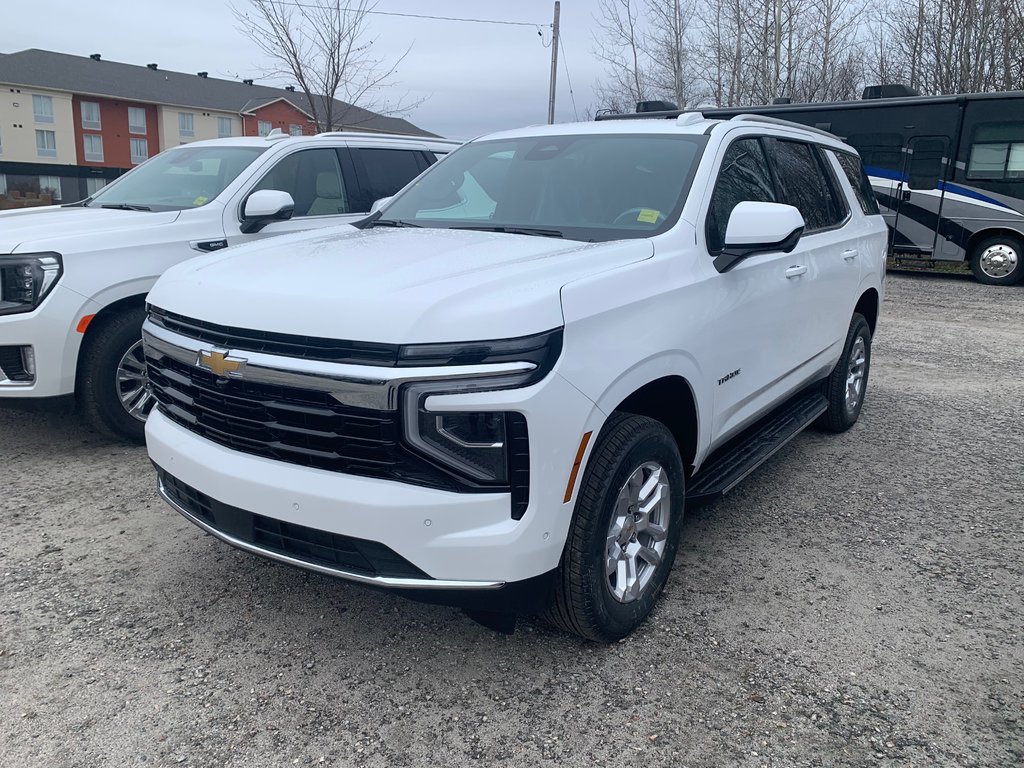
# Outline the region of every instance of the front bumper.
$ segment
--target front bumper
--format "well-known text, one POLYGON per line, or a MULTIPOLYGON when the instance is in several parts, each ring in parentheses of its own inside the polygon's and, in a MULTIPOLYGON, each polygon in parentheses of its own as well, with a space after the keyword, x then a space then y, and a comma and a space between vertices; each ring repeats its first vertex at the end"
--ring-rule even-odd
POLYGON ((601 421, 594 404, 554 373, 538 384, 524 389, 436 397, 438 408, 470 407, 486 398, 488 406, 523 412, 530 423, 530 503, 522 520, 512 519, 510 493, 460 493, 306 467, 235 451, 196 435, 154 410, 146 426, 149 455, 159 470, 215 502, 285 524, 383 545, 423 575, 414 578, 372 575, 276 552, 205 522, 174 504, 189 520, 234 546, 295 565, 375 586, 406 590, 414 597, 423 592, 486 592, 543 577, 558 566, 572 512, 572 502, 562 502, 581 434, 591 420, 601 421))
POLYGON ((75 372, 82 335, 74 331, 89 302, 82 296, 58 284, 40 306, 31 312, 0 316, 0 346, 31 346, 35 369, 34 380, 26 383, 17 381, 0 383, 0 399, 25 399, 48 398, 72 394, 75 388, 75 372))

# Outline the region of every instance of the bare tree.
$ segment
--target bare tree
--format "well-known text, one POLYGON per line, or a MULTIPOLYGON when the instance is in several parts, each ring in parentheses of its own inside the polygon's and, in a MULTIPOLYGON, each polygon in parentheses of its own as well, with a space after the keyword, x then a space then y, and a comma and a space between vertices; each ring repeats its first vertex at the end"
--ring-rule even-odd
POLYGON ((374 55, 373 48, 377 40, 368 35, 368 15, 376 6, 375 0, 305 0, 301 4, 284 0, 250 0, 246 9, 231 6, 240 31, 252 40, 271 62, 264 74, 269 77, 284 77, 294 80, 306 97, 312 119, 318 131, 330 131, 343 123, 352 124, 372 117, 359 110, 346 110, 336 99, 381 114, 405 114, 420 103, 387 101, 382 95, 383 87, 392 83, 399 67, 409 50, 390 62, 374 55))
POLYGON ((595 91, 602 108, 618 112, 631 111, 636 102, 651 99, 651 91, 648 83, 649 75, 648 58, 644 49, 643 34, 640 26, 641 10, 636 0, 599 0, 596 21, 600 32, 594 39, 594 55, 605 65, 606 79, 596 86, 595 91))

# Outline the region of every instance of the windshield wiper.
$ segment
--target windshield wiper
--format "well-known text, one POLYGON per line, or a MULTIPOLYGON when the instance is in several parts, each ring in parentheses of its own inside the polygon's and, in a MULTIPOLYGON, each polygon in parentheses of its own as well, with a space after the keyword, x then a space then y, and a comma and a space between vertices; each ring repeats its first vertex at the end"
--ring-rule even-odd
POLYGON ((545 228, 537 228, 510 226, 492 225, 474 225, 472 226, 455 226, 449 228, 456 230, 469 230, 540 236, 563 238, 564 234, 561 230, 545 228))
POLYGON ((123 203, 116 204, 103 204, 99 207, 107 209, 127 210, 136 211, 144 211, 148 212, 152 210, 150 207, 143 205, 123 203))
POLYGON ((365 226, 366 228, 370 228, 378 226, 397 227, 405 227, 422 228, 422 225, 402 220, 388 219, 379 218, 369 222, 365 226))

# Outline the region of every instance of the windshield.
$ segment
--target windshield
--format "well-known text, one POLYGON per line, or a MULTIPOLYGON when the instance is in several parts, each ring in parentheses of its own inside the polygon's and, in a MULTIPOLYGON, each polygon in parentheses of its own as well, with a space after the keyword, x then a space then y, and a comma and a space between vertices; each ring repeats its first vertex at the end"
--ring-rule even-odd
POLYGON ((219 146, 177 148, 163 152, 96 193, 87 202, 88 207, 123 207, 144 210, 179 210, 201 206, 216 198, 229 184, 266 149, 257 147, 219 146))
POLYGON ((667 230, 678 217, 706 142, 706 136, 634 135, 579 135, 522 138, 475 142, 463 146, 432 168, 385 207, 379 220, 369 224, 481 229, 553 236, 589 241, 646 237, 667 230))

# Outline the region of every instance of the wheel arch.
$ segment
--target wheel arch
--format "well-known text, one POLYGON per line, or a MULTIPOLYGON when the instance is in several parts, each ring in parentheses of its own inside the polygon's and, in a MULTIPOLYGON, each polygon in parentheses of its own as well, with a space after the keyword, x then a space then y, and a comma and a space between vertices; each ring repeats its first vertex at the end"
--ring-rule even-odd
POLYGON ((696 457, 700 424, 696 397, 689 381, 681 375, 668 375, 646 382, 625 397, 611 410, 649 417, 662 423, 669 429, 675 439, 687 473, 691 471, 696 457))
POLYGON ((880 308, 879 292, 873 287, 864 291, 859 298, 854 308, 854 312, 863 315, 868 323, 872 336, 874 336, 880 308))
POLYGON ((964 247, 968 260, 973 259, 975 251, 980 243, 992 237, 1007 237, 1017 241, 1018 244, 1024 242, 1024 232, 1005 226, 992 226, 977 231, 970 235, 964 247))
POLYGON ((96 332, 105 322, 109 318, 122 312, 145 307, 146 293, 141 293, 127 296, 107 304, 94 315, 88 324, 79 347, 76 368, 76 392, 78 388, 82 369, 82 356, 87 353, 90 343, 96 332))

